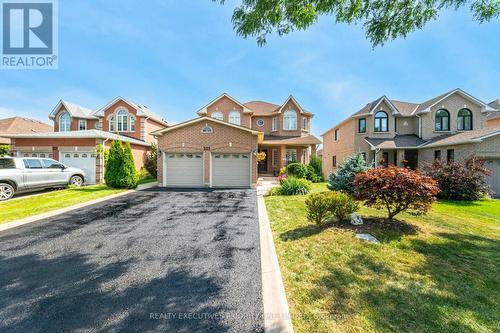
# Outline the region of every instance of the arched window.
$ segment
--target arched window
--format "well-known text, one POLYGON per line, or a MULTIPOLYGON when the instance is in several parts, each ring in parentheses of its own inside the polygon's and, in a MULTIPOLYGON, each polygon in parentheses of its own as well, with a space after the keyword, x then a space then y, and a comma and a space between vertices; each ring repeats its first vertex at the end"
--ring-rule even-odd
POLYGON ((460 131, 468 130, 472 130, 472 112, 468 109, 461 109, 458 113, 458 118, 457 129, 460 131))
POLYGON ((229 122, 233 124, 239 125, 241 124, 240 117, 240 113, 236 111, 233 111, 229 113, 229 122))
POLYGON ((284 124, 283 126, 284 130, 296 130, 297 128, 297 114, 293 109, 292 111, 291 109, 284 112, 284 124))
POLYGON ((68 112, 64 112, 60 115, 59 120, 59 132, 69 132, 71 127, 71 117, 69 113, 68 112))
POLYGON ((126 110, 122 109, 121 109, 116 112, 117 119, 117 131, 119 132, 126 131, 128 130, 127 123, 128 114, 126 110))
POLYGON ((377 132, 387 132, 388 130, 388 116, 386 112, 382 111, 378 111, 375 115, 374 124, 374 131, 377 132))
POLYGON ((444 109, 441 109, 436 112, 435 121, 435 130, 438 131, 449 131, 450 129, 450 116, 448 111, 444 109))
POLYGON ((211 116, 213 118, 219 120, 223 120, 223 116, 222 112, 216 111, 217 112, 213 112, 211 116))

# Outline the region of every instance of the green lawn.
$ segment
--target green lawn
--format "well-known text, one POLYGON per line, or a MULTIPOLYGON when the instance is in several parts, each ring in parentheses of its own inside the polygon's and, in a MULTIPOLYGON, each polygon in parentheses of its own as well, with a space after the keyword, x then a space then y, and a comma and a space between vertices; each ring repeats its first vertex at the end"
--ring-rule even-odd
MULTIPOLYGON (((337 227, 321 229, 305 220, 305 196, 282 197, 272 196, 265 199, 296 332, 500 332, 500 201, 487 200, 471 203, 437 202, 427 216, 415 217, 404 215, 396 217, 414 226, 417 230, 409 228, 402 231, 373 228, 369 231, 381 240, 381 244, 371 244, 354 238, 355 231, 347 228, 337 227)), ((360 212, 364 216, 384 216, 383 212, 363 207, 360 212)), ((324 183, 314 185, 313 191, 323 191, 327 188, 324 183)))
POLYGON ((39 195, 25 198, 14 199, 0 203, 0 224, 20 219, 54 210, 71 206, 77 204, 125 191, 126 190, 115 189, 109 188, 104 185, 90 186, 53 191, 39 195))

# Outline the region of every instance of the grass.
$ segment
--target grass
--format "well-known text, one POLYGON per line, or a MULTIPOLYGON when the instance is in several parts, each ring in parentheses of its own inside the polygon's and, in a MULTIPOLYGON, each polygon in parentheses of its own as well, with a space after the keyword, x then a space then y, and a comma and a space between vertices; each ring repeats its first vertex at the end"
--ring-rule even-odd
POLYGON ((62 190, 53 191, 35 196, 10 200, 0 203, 0 224, 20 219, 50 211, 67 207, 84 202, 104 197, 125 191, 121 189, 113 189, 103 185, 96 185, 77 188, 70 188, 62 190))
POLYGON ((146 178, 139 179, 138 184, 139 185, 155 182, 157 182, 157 179, 155 177, 151 176, 147 175, 149 176, 144 177, 146 178))
MULTIPOLYGON (((403 214, 396 218, 414 226, 413 232, 408 232, 374 227, 369 231, 380 240, 381 244, 373 244, 355 239, 353 230, 340 227, 322 229, 307 221, 305 214, 305 196, 280 197, 272 196, 265 199, 296 333, 298 332, 500 332, 500 200, 487 200, 469 203, 443 201, 436 203, 426 216, 414 217, 403 214)), ((385 216, 384 212, 362 207, 359 213, 363 216, 385 216)), ((326 190, 326 185, 314 183, 313 192, 326 190)))

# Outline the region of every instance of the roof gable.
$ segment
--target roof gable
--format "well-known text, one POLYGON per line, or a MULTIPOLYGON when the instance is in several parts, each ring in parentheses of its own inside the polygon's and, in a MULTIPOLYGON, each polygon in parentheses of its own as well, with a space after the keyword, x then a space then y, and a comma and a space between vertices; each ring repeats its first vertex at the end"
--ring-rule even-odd
POLYGON ((129 101, 122 97, 118 96, 109 103, 95 112, 94 115, 98 117, 103 117, 106 110, 110 108, 118 102, 121 101, 125 103, 135 110, 138 116, 147 117, 159 122, 168 126, 170 124, 160 116, 152 111, 147 107, 145 105, 139 104, 129 101))
POLYGON ((384 103, 388 106, 391 111, 391 112, 393 115, 400 114, 400 113, 393 103, 392 103, 385 95, 378 99, 378 100, 370 110, 369 113, 372 114, 376 111, 378 111, 377 108, 383 103, 384 103))
POLYGON ((294 95, 290 95, 276 112, 279 113, 281 113, 288 103, 291 102, 297 107, 300 113, 303 113, 312 115, 312 114, 303 108, 293 96, 294 95))
POLYGON ((419 106, 416 110, 416 114, 421 113, 430 112, 432 107, 433 107, 444 100, 450 96, 454 94, 458 94, 472 102, 480 106, 482 112, 495 111, 495 109, 489 105, 460 89, 456 88, 456 89, 452 90, 437 97, 431 99, 419 105, 419 106))
POLYGON ((236 104, 243 108, 243 112, 246 113, 254 113, 248 107, 226 93, 223 93, 223 94, 219 96, 197 111, 197 114, 202 115, 206 115, 209 107, 211 106, 218 101, 223 98, 227 98, 232 101, 236 104))
POLYGON ((49 116, 50 119, 55 119, 56 114, 63 108, 73 117, 77 118, 92 119, 98 119, 94 115, 94 111, 90 109, 61 99, 52 111, 49 116))
POLYGON ((193 124, 204 121, 214 122, 220 124, 230 127, 236 128, 245 131, 249 132, 255 135, 263 135, 263 133, 244 126, 237 125, 210 117, 206 116, 202 116, 204 117, 199 117, 174 125, 170 127, 158 130, 150 133, 155 136, 159 136, 167 132, 175 130, 193 124))

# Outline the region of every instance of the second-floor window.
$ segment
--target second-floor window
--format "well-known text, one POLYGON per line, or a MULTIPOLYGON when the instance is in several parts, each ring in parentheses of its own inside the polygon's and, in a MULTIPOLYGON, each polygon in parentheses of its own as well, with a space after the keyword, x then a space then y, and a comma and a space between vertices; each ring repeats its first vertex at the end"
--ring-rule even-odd
POLYGON ((458 112, 457 125, 457 129, 460 131, 468 130, 472 130, 472 113, 470 110, 466 109, 462 109, 458 112))
POLYGON ((71 130, 71 118, 69 113, 67 112, 65 112, 61 114, 59 118, 59 132, 67 132, 71 130))
POLYGON ((388 116, 386 112, 382 111, 378 111, 375 115, 374 124, 374 131, 377 132, 387 132, 388 130, 388 116))
POLYGON ((303 120, 302 129, 307 131, 308 129, 308 118, 304 117, 303 116, 303 120))
POLYGON ((130 131, 135 131, 135 118, 131 116, 130 119, 130 131))
POLYGON ((114 130, 115 132, 115 122, 114 117, 111 117, 109 120, 109 131, 113 132, 114 130))
POLYGON ((271 131, 277 131, 278 117, 277 119, 276 117, 272 119, 272 127, 271 131))
POLYGON ((127 131, 128 129, 127 121, 128 115, 127 111, 123 110, 119 110, 116 115, 117 119, 117 131, 120 132, 127 131))
POLYGON ((224 120, 223 117, 223 116, 222 112, 216 111, 215 113, 214 111, 211 115, 212 118, 219 120, 224 120))
POLYGON ((336 129, 334 133, 334 140, 337 141, 339 140, 340 136, 340 134, 339 129, 336 129))
POLYGON ((358 133, 366 133, 366 118, 360 118, 362 119, 358 119, 358 133))
POLYGON ((297 130, 297 115, 295 111, 291 110, 288 110, 284 112, 284 130, 297 130))
POLYGON ((87 120, 81 119, 79 121, 79 130, 86 130, 87 128, 87 120))
POLYGON ((450 129, 450 116, 448 111, 444 109, 443 109, 436 111, 435 122, 435 130, 438 131, 449 131, 450 129))
POLYGON ((233 111, 229 113, 229 122, 236 125, 240 125, 241 124, 240 113, 236 111, 233 111))

